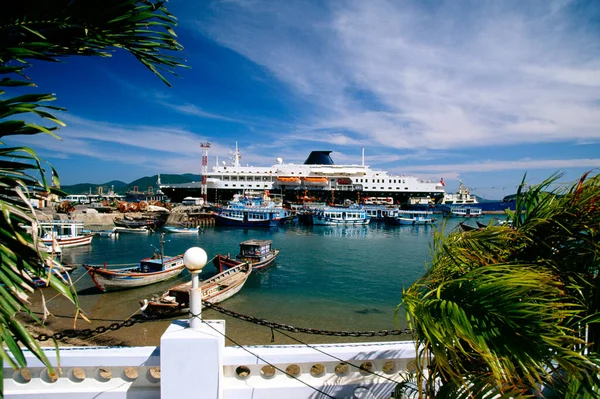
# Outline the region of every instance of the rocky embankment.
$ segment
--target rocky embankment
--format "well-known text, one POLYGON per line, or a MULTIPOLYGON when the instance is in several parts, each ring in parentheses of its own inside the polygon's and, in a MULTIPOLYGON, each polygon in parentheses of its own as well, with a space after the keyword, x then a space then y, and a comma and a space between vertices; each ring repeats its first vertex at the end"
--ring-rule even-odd
MULTIPOLYGON (((52 208, 48 208, 40 209, 35 212, 40 220, 66 220, 71 219, 83 222, 86 229, 95 230, 106 229, 114 227, 114 219, 126 216, 134 218, 145 216, 151 214, 164 215, 163 213, 139 212, 134 212, 122 213, 115 211, 108 213, 101 213, 96 210, 83 205, 77 205, 74 212, 68 214, 55 212, 52 208)), ((195 206, 185 206, 181 205, 173 208, 168 214, 166 225, 207 225, 211 224, 213 220, 209 209, 205 207, 195 206)))

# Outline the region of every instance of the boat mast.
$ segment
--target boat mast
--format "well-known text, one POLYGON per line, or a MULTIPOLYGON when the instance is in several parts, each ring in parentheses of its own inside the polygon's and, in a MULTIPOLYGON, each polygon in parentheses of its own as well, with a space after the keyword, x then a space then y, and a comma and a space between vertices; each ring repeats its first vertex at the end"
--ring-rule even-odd
POLYGON ((362 148, 362 164, 363 168, 365 164, 364 147, 362 147, 362 148))

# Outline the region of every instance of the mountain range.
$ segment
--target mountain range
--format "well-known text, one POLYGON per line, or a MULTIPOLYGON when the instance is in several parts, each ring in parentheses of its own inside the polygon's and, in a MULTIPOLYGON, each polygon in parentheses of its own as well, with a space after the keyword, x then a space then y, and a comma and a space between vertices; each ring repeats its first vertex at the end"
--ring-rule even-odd
MULTIPOLYGON (((85 183, 81 183, 73 185, 61 186, 61 189, 68 194, 98 194, 98 187, 102 187, 102 193, 108 193, 111 189, 118 194, 124 194, 130 191, 136 191, 135 186, 139 192, 147 192, 151 186, 154 193, 158 188, 157 182, 158 175, 143 177, 129 183, 117 180, 110 181, 106 183, 101 184, 85 183)), ((160 174, 161 184, 176 184, 187 183, 196 181, 200 181, 200 175, 196 174, 160 174)))

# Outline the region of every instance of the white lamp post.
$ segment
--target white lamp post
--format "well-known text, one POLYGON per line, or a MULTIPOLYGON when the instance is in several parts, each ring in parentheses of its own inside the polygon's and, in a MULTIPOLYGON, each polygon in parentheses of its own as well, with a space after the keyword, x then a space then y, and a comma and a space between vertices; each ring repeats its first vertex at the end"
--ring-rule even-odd
POLYGON ((198 275, 208 260, 206 252, 202 248, 196 247, 191 247, 184 253, 184 263, 189 271, 192 275, 192 287, 189 296, 189 327, 193 329, 199 329, 201 324, 202 297, 201 288, 199 285, 199 279, 198 275))

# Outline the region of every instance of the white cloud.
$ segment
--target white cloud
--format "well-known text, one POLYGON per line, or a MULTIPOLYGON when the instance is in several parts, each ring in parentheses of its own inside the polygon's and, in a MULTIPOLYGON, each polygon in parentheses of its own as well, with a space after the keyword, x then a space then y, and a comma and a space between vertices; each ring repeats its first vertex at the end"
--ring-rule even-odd
POLYGON ((368 141, 376 145, 404 149, 432 148, 447 149, 488 146, 510 142, 514 144, 600 139, 600 108, 597 88, 600 83, 600 48, 597 28, 580 29, 569 12, 569 2, 562 1, 533 3, 526 8, 511 2, 479 2, 469 8, 458 2, 444 2, 433 5, 419 2, 357 1, 344 2, 290 2, 274 7, 267 2, 253 2, 251 7, 236 8, 234 2, 222 8, 220 3, 214 3, 212 19, 198 21, 197 26, 219 43, 232 49, 267 69, 304 99, 318 108, 304 128, 313 129, 319 135, 344 131, 348 141, 337 143, 342 145, 368 141))

